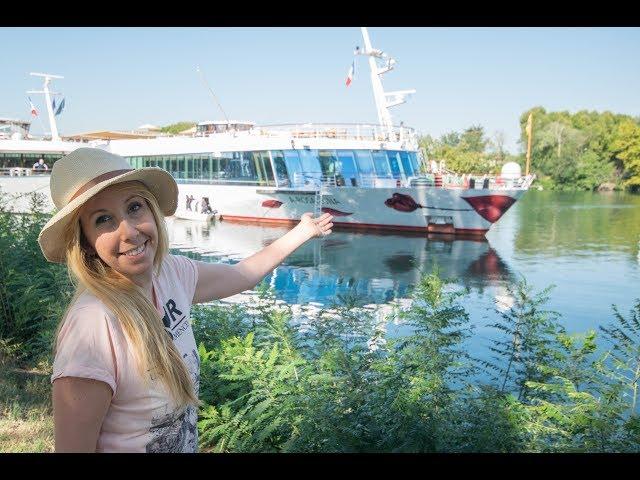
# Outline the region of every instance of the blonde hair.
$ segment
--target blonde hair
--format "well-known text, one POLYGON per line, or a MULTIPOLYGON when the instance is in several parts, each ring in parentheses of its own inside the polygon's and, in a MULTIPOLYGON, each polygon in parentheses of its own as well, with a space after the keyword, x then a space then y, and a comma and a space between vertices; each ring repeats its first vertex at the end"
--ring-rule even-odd
MULTIPOLYGON (((63 240, 66 247, 66 261, 70 277, 76 288, 73 297, 62 318, 54 339, 56 339, 72 306, 86 289, 104 303, 114 314, 119 321, 135 354, 140 372, 145 381, 149 380, 151 373, 161 379, 178 405, 183 408, 188 404, 201 405, 195 393, 192 379, 181 356, 167 332, 156 308, 138 285, 122 275, 116 272, 95 254, 91 254, 86 250, 87 244, 80 223, 80 209, 78 207, 63 240)), ((154 195, 141 182, 132 181, 114 185, 112 188, 124 191, 130 191, 144 198, 152 212, 158 232, 158 240, 153 265, 155 272, 159 273, 163 261, 169 250, 169 241, 163 214, 154 195)))

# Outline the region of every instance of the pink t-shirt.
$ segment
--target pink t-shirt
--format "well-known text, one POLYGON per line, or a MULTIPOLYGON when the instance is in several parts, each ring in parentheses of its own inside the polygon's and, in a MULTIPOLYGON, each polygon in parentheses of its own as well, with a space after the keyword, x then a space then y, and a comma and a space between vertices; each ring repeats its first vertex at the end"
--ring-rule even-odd
MULTIPOLYGON (((146 383, 140 374, 123 329, 111 311, 96 297, 85 291, 71 308, 59 335, 51 382, 60 377, 79 377, 95 379, 109 384, 113 392, 111 403, 103 422, 97 443, 97 452, 197 452, 197 409, 191 405, 184 409, 178 409, 162 383, 151 375, 151 381, 146 383)), ((192 260, 184 256, 168 254, 164 261, 159 276, 153 275, 153 286, 157 297, 156 308, 164 314, 163 323, 183 358, 194 383, 197 396, 199 388, 199 358, 190 320, 190 312, 198 277, 197 265, 192 260)))

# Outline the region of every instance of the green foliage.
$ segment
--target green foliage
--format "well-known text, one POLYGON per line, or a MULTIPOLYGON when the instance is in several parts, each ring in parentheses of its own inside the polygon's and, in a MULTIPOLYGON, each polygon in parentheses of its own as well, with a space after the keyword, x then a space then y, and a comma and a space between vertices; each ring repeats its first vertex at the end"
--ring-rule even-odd
MULTIPOLYGON (((640 191, 640 125, 637 120, 627 115, 582 111, 572 114, 566 111, 548 113, 543 107, 533 107, 520 116, 521 135, 519 141, 525 153, 528 140, 526 129, 529 114, 533 113, 533 130, 531 160, 531 169, 538 177, 545 189, 568 190, 597 190, 603 185, 607 188, 626 188, 632 191, 640 191)), ((504 150, 505 137, 503 132, 495 132, 491 139, 487 137, 482 126, 474 125, 462 132, 450 132, 437 139, 427 136, 421 137, 419 142, 428 159, 444 160, 447 169, 460 173, 485 174, 498 175, 503 164, 510 160, 519 163, 524 171, 526 154, 510 155, 504 150)))
POLYGON ((175 135, 181 132, 189 129, 197 125, 197 122, 192 122, 183 121, 165 126, 161 128, 161 132, 175 135))
MULTIPOLYGON (((551 288, 535 293, 523 278, 508 291, 515 304, 500 313, 500 320, 491 326, 506 336, 493 344, 494 360, 482 362, 469 357, 463 343, 471 334, 468 315, 459 303, 468 294, 434 272, 423 277, 412 293, 412 305, 405 310, 396 305, 391 316, 410 328, 410 334, 390 339, 387 333, 390 317, 360 306, 353 295, 340 296, 337 303, 314 314, 304 329, 294 329, 288 306, 278 305, 265 286, 261 290, 261 300, 236 318, 241 324, 237 333, 223 321, 219 310, 211 321, 232 336, 209 343, 218 347, 209 351, 201 342, 203 402, 199 426, 203 449, 222 452, 550 452, 639 451, 640 423, 631 409, 638 378, 631 374, 637 366, 639 305, 628 320, 616 313, 616 325, 605 328, 612 348, 598 357, 595 331, 582 336, 568 336, 558 324, 558 314, 543 309, 551 288), (494 374, 489 385, 477 379, 482 365, 485 374, 494 374)), ((200 334, 207 330, 203 323, 200 334)))
POLYGON ((612 347, 610 351, 610 361, 612 368, 609 375, 618 383, 625 387, 625 397, 629 398, 628 402, 631 415, 637 411, 638 399, 638 383, 640 379, 640 300, 638 300, 631 312, 628 319, 621 315, 616 306, 613 307, 616 323, 600 328, 605 338, 612 347))
MULTIPOLYGON (((4 349, 10 349, 14 361, 36 363, 41 360, 50 358, 52 337, 58 322, 72 293, 71 284, 64 266, 48 263, 42 254, 37 240, 40 231, 50 216, 42 212, 42 194, 34 193, 31 197, 30 214, 15 214, 8 210, 0 209, 0 341, 4 349)), ((9 204, 0 198, 0 206, 9 204)))
POLYGON ((504 136, 500 133, 497 141, 491 141, 486 137, 482 126, 472 126, 462 133, 450 132, 444 135, 438 140, 426 135, 420 139, 420 145, 424 150, 428 159, 445 160, 446 169, 461 173, 473 173, 477 174, 492 173, 498 173, 506 158, 503 148, 504 136))
POLYGON ((494 380, 500 383, 500 392, 516 391, 518 400, 527 400, 529 390, 528 382, 545 380, 546 376, 544 372, 539 370, 537 366, 549 362, 553 352, 550 342, 553 336, 563 332, 557 322, 558 313, 540 308, 548 301, 548 295, 552 286, 531 297, 531 288, 523 277, 518 283, 507 287, 508 293, 507 297, 513 299, 513 306, 496 310, 500 320, 490 326, 502 332, 504 336, 493 341, 490 349, 494 354, 494 362, 487 361, 483 364, 495 373, 494 380))
POLYGON ((526 125, 530 113, 533 113, 533 132, 531 161, 533 170, 541 178, 547 178, 546 187, 562 190, 595 190, 604 184, 616 185, 621 184, 630 189, 636 189, 640 185, 638 164, 634 163, 640 156, 635 153, 634 146, 639 135, 636 131, 639 127, 637 121, 629 116, 604 112, 582 111, 572 114, 566 111, 556 112, 547 112, 543 107, 535 107, 523 113, 520 118, 521 133, 520 142, 525 150, 527 143, 526 125))
POLYGON ((640 191, 640 127, 637 122, 630 119, 628 119, 618 125, 611 148, 615 153, 615 158, 620 160, 624 169, 623 177, 625 186, 634 191, 640 191))

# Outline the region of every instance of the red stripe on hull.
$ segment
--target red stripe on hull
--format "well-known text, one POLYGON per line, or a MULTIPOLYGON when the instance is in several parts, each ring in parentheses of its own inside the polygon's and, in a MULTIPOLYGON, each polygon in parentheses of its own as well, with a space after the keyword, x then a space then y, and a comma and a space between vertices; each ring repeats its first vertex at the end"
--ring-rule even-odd
MULTIPOLYGON (((334 221, 334 227, 359 230, 365 229, 378 230, 415 232, 444 235, 469 236, 476 237, 480 236, 484 237, 488 229, 476 229, 454 228, 454 231, 439 232, 427 227, 422 227, 395 225, 357 223, 337 222, 334 221)), ((285 224, 297 224, 299 220, 274 218, 256 217, 234 216, 223 215, 219 218, 224 221, 228 221, 242 223, 285 224)))

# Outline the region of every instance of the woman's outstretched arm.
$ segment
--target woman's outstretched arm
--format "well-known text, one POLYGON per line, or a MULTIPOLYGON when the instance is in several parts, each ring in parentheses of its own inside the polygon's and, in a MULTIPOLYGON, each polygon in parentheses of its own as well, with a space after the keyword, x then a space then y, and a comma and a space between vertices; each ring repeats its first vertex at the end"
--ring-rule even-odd
POLYGON ((297 226, 269 245, 253 255, 234 265, 218 264, 211 264, 203 262, 197 262, 198 268, 198 281, 193 303, 201 303, 231 296, 253 288, 289 255, 308 240, 316 236, 325 236, 331 233, 333 215, 326 213, 315 219, 310 213, 305 213, 297 226))

